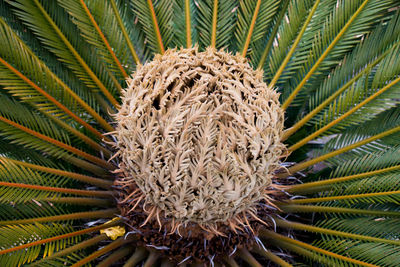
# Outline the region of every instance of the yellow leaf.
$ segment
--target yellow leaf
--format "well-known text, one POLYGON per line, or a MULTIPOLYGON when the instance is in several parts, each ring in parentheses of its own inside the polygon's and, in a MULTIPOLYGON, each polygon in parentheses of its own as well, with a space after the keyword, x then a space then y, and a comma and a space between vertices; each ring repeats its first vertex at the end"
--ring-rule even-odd
MULTIPOLYGON (((106 234, 110 239, 115 240, 119 237, 124 235, 125 233, 125 228, 120 226, 114 226, 112 227, 100 230, 101 235, 102 234, 106 234)), ((111 220, 106 223, 108 223, 112 222, 119 219, 120 218, 116 217, 111 220)))

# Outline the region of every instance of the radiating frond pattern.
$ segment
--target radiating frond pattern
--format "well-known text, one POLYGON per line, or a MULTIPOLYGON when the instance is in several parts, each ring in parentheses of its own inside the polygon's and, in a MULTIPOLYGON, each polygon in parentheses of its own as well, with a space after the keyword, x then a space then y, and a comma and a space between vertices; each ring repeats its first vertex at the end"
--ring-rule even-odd
MULTIPOLYGON (((108 0, 101 1, 88 0, 0 0, 0 266, 176 266, 272 266, 400 266, 400 253, 400 2, 396 0, 108 0), (232 225, 235 231, 252 232, 251 222, 256 221, 258 226, 250 246, 230 248, 228 254, 219 247, 206 249, 216 243, 205 240, 201 245, 207 251, 224 251, 218 255, 206 255, 201 262, 193 261, 202 257, 189 255, 178 260, 165 256, 170 244, 156 244, 151 238, 138 242, 141 229, 130 226, 118 207, 120 200, 116 195, 114 182, 119 175, 120 160, 115 147, 115 115, 120 109, 128 79, 135 70, 169 49, 193 48, 201 52, 210 47, 245 57, 252 68, 263 73, 264 86, 278 91, 285 116, 285 128, 281 139, 288 151, 280 164, 281 168, 272 175, 281 196, 268 203, 262 202, 272 213, 250 212, 232 225)), ((197 126, 190 129, 203 139, 195 139, 204 147, 220 133, 210 130, 218 127, 197 126)), ((162 81, 161 77, 143 78, 145 85, 138 94, 149 91, 147 85, 162 81)), ((240 147, 249 140, 262 137, 254 135, 230 145, 240 147)), ((175 227, 163 240, 172 241, 167 236, 179 237, 179 227, 175 227)), ((138 131, 147 125, 147 114, 142 114, 138 131)), ((170 138, 174 138, 182 124, 171 128, 170 138)), ((197 162, 203 157, 200 152, 188 159, 197 162)), ((157 186, 168 191, 170 186, 161 181, 157 186)), ((168 174, 160 166, 158 179, 168 174)), ((141 195, 133 192, 132 196, 139 204, 141 195)), ((228 130, 236 134, 241 131, 235 126, 228 130)), ((141 217, 152 212, 143 207, 141 217)), ((193 84, 202 77, 193 73, 193 84)), ((158 224, 154 222, 152 231, 159 232, 158 224)), ((180 85, 174 80, 169 90, 180 85)), ((187 83, 181 91, 193 89, 187 83)), ((189 143, 181 145, 187 150, 191 148, 189 143)), ((139 143, 144 134, 137 132, 139 143)), ((169 199, 169 206, 179 202, 169 199)), ((248 123, 257 127, 257 120, 248 123)), ((165 194, 156 197, 161 202, 165 194)), ((244 196, 235 192, 239 200, 244 196)), ((146 190, 152 191, 150 182, 146 190)), ((228 81, 234 86, 234 78, 228 81)))

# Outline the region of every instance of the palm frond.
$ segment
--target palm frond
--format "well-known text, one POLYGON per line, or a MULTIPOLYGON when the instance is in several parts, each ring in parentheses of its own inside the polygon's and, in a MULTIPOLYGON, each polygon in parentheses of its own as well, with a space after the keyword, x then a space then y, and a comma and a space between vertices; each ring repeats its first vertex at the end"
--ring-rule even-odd
POLYGON ((106 163, 111 168, 112 168, 110 164, 99 158, 69 145, 69 136, 67 135, 48 121, 43 118, 42 119, 21 104, 11 100, 4 96, 0 96, 3 105, 0 109, 1 130, 0 135, 2 135, 7 142, 15 143, 25 147, 50 154, 54 157, 68 159, 70 162, 93 171, 102 173, 99 168, 89 163, 74 157, 68 152, 70 152, 88 159, 88 160, 97 162, 97 164, 102 164, 106 163), (15 108, 19 112, 13 112, 15 108))
MULTIPOLYGON (((72 227, 70 225, 62 224, 50 224, 48 225, 36 223, 37 224, 14 226, 7 226, 1 227, 0 241, 2 245, 2 250, 11 247, 13 247, 49 237, 64 234, 72 231, 72 227)), ((30 247, 26 250, 19 251, 10 255, 4 254, 0 255, 0 262, 8 266, 20 266, 26 263, 30 263, 41 255, 45 257, 50 254, 71 244, 79 242, 79 237, 73 236, 75 237, 68 238, 46 243, 44 247, 40 245, 30 247)))
POLYGON ((138 17, 140 23, 145 36, 145 43, 148 43, 153 53, 164 53, 165 50, 169 45, 173 37, 173 34, 171 26, 172 22, 172 12, 173 2, 165 0, 158 0, 153 2, 152 0, 141 0, 139 1, 133 1, 131 2, 133 10, 138 17))
MULTIPOLYGON (((362 36, 370 31, 375 25, 382 12, 393 6, 394 1, 353 1, 351 2, 344 2, 329 15, 324 25, 323 30, 316 32, 313 37, 311 48, 298 49, 300 51, 293 56, 298 62, 292 61, 286 70, 290 73, 297 72, 295 76, 289 75, 296 86, 290 93, 291 97, 285 95, 290 92, 286 89, 283 96, 286 103, 283 107, 287 107, 293 100, 300 90, 307 84, 320 83, 319 75, 312 75, 318 70, 318 74, 324 77, 331 67, 337 65, 337 60, 341 58, 357 44, 360 42, 362 36)), ((288 82, 278 81, 278 84, 282 83, 283 89, 289 86, 288 82)), ((302 103, 303 99, 300 95, 296 103, 302 103)), ((306 89, 302 94, 306 96, 309 92, 306 89)), ((284 74, 282 78, 284 81, 284 74)))
MULTIPOLYGON (((108 40, 102 31, 99 26, 85 2, 83 1, 67 0, 69 1, 59 1, 60 6, 62 6, 73 18, 74 23, 81 32, 82 35, 86 41, 96 47, 96 52, 97 56, 107 63, 107 68, 111 71, 110 75, 116 75, 119 79, 124 78, 128 76, 120 61, 117 57, 112 48, 108 40), (92 31, 94 27, 95 31, 92 31)), ((119 82, 115 86, 121 90, 119 82)), ((108 8, 109 15, 112 11, 111 8, 108 8)))
POLYGON ((81 114, 83 109, 93 116, 105 129, 110 129, 106 122, 83 100, 55 75, 9 27, 3 20, 0 20, 1 32, 1 36, 3 45, 0 52, 4 58, 18 64, 16 67, 20 69, 19 71, 5 61, 1 64, 2 72, 2 85, 8 90, 15 95, 26 101, 33 103, 39 109, 51 114, 56 117, 66 118, 70 117, 82 124, 93 132, 96 132, 94 128, 86 123, 90 119, 85 117, 81 118, 74 114, 81 114), (36 83, 32 82, 26 75, 29 75, 36 83), (43 89, 37 85, 42 84, 43 89))
POLYGON ((185 14, 185 16, 174 16, 173 19, 174 36, 174 40, 172 40, 172 46, 181 47, 192 47, 192 44, 196 44, 198 42, 197 27, 196 23, 197 17, 196 18, 197 13, 193 11, 195 11, 196 6, 195 1, 191 0, 180 1, 174 1, 173 12, 176 14, 185 14))
POLYGON ((377 266, 397 266, 399 263, 399 255, 400 251, 398 246, 394 246, 385 244, 364 242, 349 240, 335 238, 325 237, 324 239, 317 243, 318 246, 324 248, 328 248, 338 253, 343 253, 344 251, 356 259, 368 262, 377 266))
POLYGON ((357 110, 349 119, 337 124, 325 132, 323 134, 331 134, 353 125, 357 125, 376 116, 388 108, 394 107, 399 103, 398 98, 400 95, 398 82, 396 82, 384 92, 378 95, 374 94, 385 88, 388 81, 395 80, 399 73, 400 60, 398 60, 399 48, 397 47, 383 59, 374 72, 374 76, 368 73, 359 79, 353 86, 343 93, 324 110, 321 112, 322 114, 313 118, 310 122, 310 124, 314 124, 316 129, 319 129, 348 111, 352 109, 364 100, 369 98, 368 102, 357 110), (380 73, 385 73, 384 78, 380 73))
MULTIPOLYGON (((107 78, 108 75, 104 73, 104 70, 101 71, 102 65, 98 63, 98 60, 90 59, 93 66, 101 70, 92 70, 89 66, 88 62, 81 56, 82 52, 78 52, 68 38, 62 31, 55 21, 52 18, 50 14, 46 11, 44 6, 38 1, 28 2, 24 1, 17 2, 10 2, 15 8, 15 14, 40 38, 41 42, 63 62, 90 88, 96 91, 97 87, 115 107, 118 103, 112 94, 115 94, 115 91, 109 91, 103 81, 97 76, 96 72, 102 73, 100 77, 107 78)), ((111 80, 108 80, 108 84, 110 84, 111 80)), ((109 86, 108 88, 113 88, 109 86)))
MULTIPOLYGON (((400 42, 400 13, 398 0, 226 0, 64 0, 0 0, 0 266, 147 266, 200 265, 259 266, 400 266, 400 144, 400 42), (285 130, 281 140, 288 148, 288 159, 282 159, 281 168, 270 174, 272 185, 265 189, 266 200, 254 202, 248 214, 241 213, 229 222, 233 230, 216 246, 214 237, 190 241, 194 232, 161 214, 153 206, 149 212, 140 188, 115 201, 116 195, 135 186, 121 177, 138 175, 114 170, 121 165, 118 153, 112 145, 119 141, 114 136, 115 112, 119 107, 129 75, 158 54, 180 47, 195 47, 199 52, 211 47, 243 56, 269 86, 280 92, 285 114, 285 130), (129 219, 122 205, 131 202, 135 216, 129 219), (175 225, 171 233, 162 228, 165 221, 175 225), (224 255, 216 251, 223 247, 224 255), (148 215, 144 222, 140 217, 148 215)), ((208 122, 196 121, 192 131, 202 150, 190 159, 197 164, 191 183, 196 184, 207 154, 213 155, 211 140, 214 134, 207 131, 208 122)), ((176 154, 176 150, 190 150, 192 145, 189 141, 182 147, 161 151, 159 147, 151 147, 164 166, 182 172, 184 163, 164 162, 163 153, 176 154)), ((180 138, 176 121, 167 125, 168 138, 180 138)), ((249 91, 254 89, 245 76, 233 72, 249 91)), ((242 202, 254 183, 249 183, 238 193, 242 202)), ((182 84, 187 92, 200 78, 195 74, 191 82, 182 84)), ((196 197, 197 192, 185 192, 178 197, 196 197)), ((153 171, 147 166, 141 166, 151 178, 153 171)), ((237 143, 236 150, 252 154, 237 143)), ((237 103, 249 96, 235 96, 237 103)), ((171 189, 167 183, 158 181, 159 185, 171 189)), ((142 139, 144 147, 151 142, 142 139)), ((168 86, 168 98, 173 93, 168 86)), ((153 106, 160 106, 155 98, 153 106)), ((254 170, 246 171, 250 177, 254 170)), ((213 90, 211 79, 209 90, 213 90)))
MULTIPOLYGON (((256 55, 255 54, 258 48, 260 48, 263 42, 262 38, 265 38, 269 26, 278 9, 280 1, 274 0, 269 1, 241 1, 239 4, 237 22, 234 45, 237 49, 244 56, 249 52, 249 57, 256 61, 256 55)), ((256 62, 252 63, 256 66, 256 62)))
POLYGON ((204 49, 206 47, 210 46, 214 43, 214 47, 219 49, 221 48, 230 46, 230 42, 231 40, 237 13, 237 1, 233 0, 222 1, 214 0, 198 1, 197 4, 198 11, 197 20, 199 39, 199 46, 204 49))
POLYGON ((136 18, 134 17, 128 4, 125 4, 120 2, 118 3, 114 0, 110 0, 110 4, 113 12, 113 16, 107 12, 101 13, 103 9, 110 10, 105 1, 104 3, 106 7, 102 8, 98 5, 97 1, 92 1, 93 9, 98 10, 97 20, 101 22, 100 26, 103 26, 107 35, 112 36, 110 39, 113 48, 114 46, 118 56, 123 59, 123 64, 129 68, 129 62, 135 61, 133 62, 138 65, 140 62, 137 51, 139 46, 139 53, 145 56, 149 54, 145 51, 146 47, 143 46, 143 36, 138 28, 139 26, 136 18), (136 40, 135 47, 131 40, 136 40), (133 20, 133 24, 125 22, 133 20))
POLYGON ((396 14, 387 25, 380 26, 376 29, 359 45, 355 49, 352 54, 344 59, 342 62, 343 67, 336 68, 324 81, 316 92, 310 99, 309 104, 310 112, 289 129, 285 133, 285 140, 305 124, 313 125, 318 119, 314 118, 319 116, 319 120, 321 120, 319 113, 323 110, 327 110, 326 106, 336 99, 346 90, 352 86, 358 86, 358 82, 363 76, 366 80, 366 75, 370 73, 372 69, 384 59, 395 49, 399 46, 396 37, 400 34, 395 30, 399 28, 399 17, 400 13, 396 14), (369 53, 376 50, 378 54, 369 53), (353 73, 356 69, 357 74, 353 73))
POLYGON ((291 44, 295 39, 303 24, 302 23, 306 20, 307 10, 311 8, 314 3, 311 1, 297 1, 293 0, 288 2, 287 11, 281 15, 283 18, 275 23, 279 26, 277 29, 277 38, 274 37, 274 41, 275 45, 270 48, 272 50, 266 55, 265 55, 267 63, 264 67, 265 77, 266 80, 271 80, 280 66, 281 66, 284 59, 291 44))
POLYGON ((369 137, 340 148, 336 150, 312 159, 298 164, 288 169, 289 173, 294 173, 298 171, 302 170, 310 166, 322 161, 327 160, 338 155, 363 146, 380 139, 384 138, 393 134, 397 135, 400 130, 400 126, 399 126, 392 128, 375 135, 369 137))

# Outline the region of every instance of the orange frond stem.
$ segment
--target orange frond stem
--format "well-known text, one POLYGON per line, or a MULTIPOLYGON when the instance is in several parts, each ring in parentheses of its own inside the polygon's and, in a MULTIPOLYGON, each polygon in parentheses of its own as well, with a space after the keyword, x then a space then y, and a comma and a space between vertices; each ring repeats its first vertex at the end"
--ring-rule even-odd
POLYGON ((156 34, 159 48, 160 54, 164 54, 165 53, 165 49, 163 44, 161 34, 157 20, 156 14, 154 8, 152 1, 153 0, 147 0, 148 5, 151 15, 152 20, 153 28, 156 34))
POLYGON ((104 160, 89 154, 85 152, 64 143, 32 130, 26 127, 8 119, 4 117, 0 116, 0 121, 1 121, 21 130, 22 131, 47 142, 73 153, 101 166, 105 167, 109 169, 115 169, 114 165, 104 160))
POLYGON ((8 158, 2 157, 0 157, 0 162, 4 161, 5 162, 9 161, 17 165, 20 165, 24 167, 36 170, 47 173, 49 173, 61 176, 66 177, 79 181, 95 185, 103 188, 110 189, 113 183, 113 182, 81 174, 66 171, 47 167, 33 164, 8 158))
POLYGON ((99 226, 92 227, 85 229, 65 234, 56 236, 50 238, 44 239, 29 243, 13 247, 8 249, 2 250, 0 250, 0 255, 3 255, 12 252, 28 248, 34 246, 40 245, 48 243, 55 241, 73 237, 85 234, 90 233, 121 224, 123 220, 119 219, 116 219, 118 220, 112 222, 103 224, 99 226))
POLYGON ((53 192, 69 194, 88 196, 103 197, 108 197, 106 198, 112 197, 113 193, 112 191, 100 191, 82 190, 80 189, 62 188, 45 186, 16 183, 4 182, 0 181, 0 186, 11 187, 20 188, 24 188, 34 190, 46 191, 53 192))
POLYGON ((115 203, 110 199, 89 198, 79 197, 59 197, 57 198, 47 198, 42 200, 42 201, 46 201, 50 203, 58 203, 74 205, 85 205, 92 206, 107 207, 115 203))
POLYGON ((326 197, 314 198, 300 199, 296 199, 290 200, 290 203, 299 204, 319 203, 324 202, 334 201, 351 199, 355 199, 373 197, 385 196, 396 195, 400 194, 400 190, 395 191, 382 192, 368 193, 360 194, 346 195, 334 196, 326 197))
POLYGON ((185 0, 185 13, 186 31, 186 44, 187 48, 190 48, 192 46, 191 29, 191 17, 190 4, 190 0, 185 0))
POLYGON ((116 64, 124 77, 128 77, 128 76, 125 70, 122 66, 120 62, 116 56, 109 43, 92 15, 90 11, 86 5, 83 0, 80 0, 80 2, 85 11, 93 25, 97 32, 101 38, 103 42, 113 59, 116 64))
POLYGON ((261 4, 261 0, 258 0, 254 11, 253 14, 252 20, 251 22, 247 36, 241 52, 242 56, 245 57, 247 53, 248 48, 251 40, 252 35, 256 22, 257 18, 260 8, 261 4))
POLYGON ((352 175, 341 177, 337 177, 324 180, 306 183, 302 184, 298 184, 290 186, 287 190, 287 192, 292 193, 300 193, 304 192, 311 193, 321 186, 323 186, 340 183, 363 178, 396 170, 400 170, 400 165, 395 165, 397 166, 394 166, 378 170, 367 172, 352 175))
POLYGON ((352 208, 332 207, 313 205, 301 205, 284 203, 280 203, 279 206, 283 212, 289 213, 325 213, 332 214, 330 213, 349 214, 356 214, 380 217, 400 217, 400 213, 397 211, 386 211, 378 210, 358 209, 352 208))
POLYGON ((113 209, 100 210, 98 211, 80 212, 68 214, 51 216, 43 217, 38 217, 27 219, 14 220, 6 221, 0 221, 0 225, 6 225, 25 224, 29 224, 37 222, 39 223, 44 222, 60 221, 73 220, 87 219, 102 218, 110 218, 116 216, 114 215, 119 213, 118 209, 112 208, 113 209))
POLYGON ((211 42, 210 46, 213 48, 217 47, 216 46, 216 39, 217 27, 218 9, 218 0, 214 0, 213 5, 213 14, 212 21, 211 38, 211 42))

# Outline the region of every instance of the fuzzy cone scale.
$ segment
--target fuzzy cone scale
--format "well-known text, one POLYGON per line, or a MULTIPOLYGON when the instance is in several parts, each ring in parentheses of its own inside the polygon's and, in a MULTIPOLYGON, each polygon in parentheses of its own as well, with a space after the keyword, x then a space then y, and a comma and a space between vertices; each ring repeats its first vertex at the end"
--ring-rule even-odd
POLYGON ((284 114, 280 107, 279 95, 262 81, 262 73, 253 69, 243 57, 209 48, 204 52, 198 52, 197 48, 177 50, 169 50, 163 55, 156 55, 153 61, 140 66, 128 81, 128 87, 123 94, 121 108, 116 115, 117 127, 116 135, 117 140, 118 156, 121 160, 120 168, 125 174, 124 181, 130 181, 136 184, 143 194, 146 207, 154 207, 166 218, 172 218, 181 224, 194 223, 205 226, 228 221, 236 215, 247 210, 255 210, 256 203, 269 197, 263 192, 271 185, 271 179, 275 170, 279 168, 279 163, 285 149, 284 145, 280 141, 283 129, 284 114))

